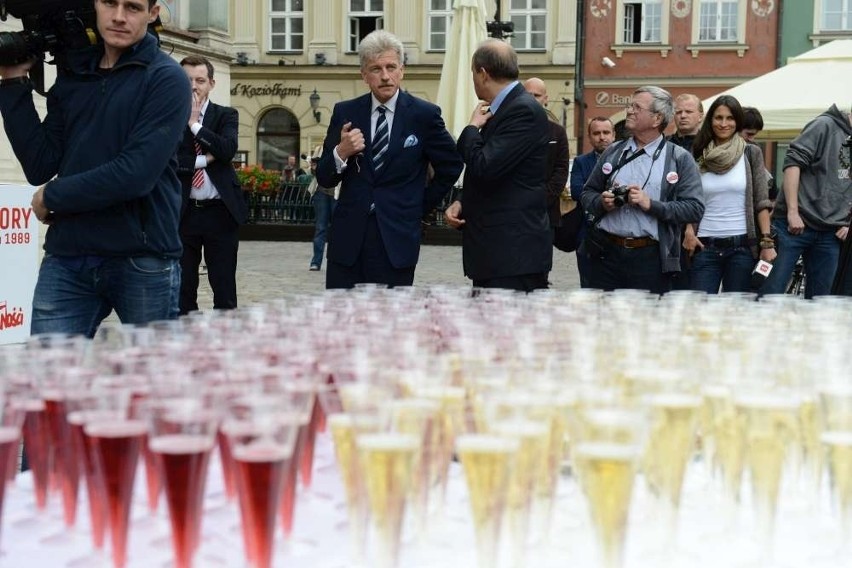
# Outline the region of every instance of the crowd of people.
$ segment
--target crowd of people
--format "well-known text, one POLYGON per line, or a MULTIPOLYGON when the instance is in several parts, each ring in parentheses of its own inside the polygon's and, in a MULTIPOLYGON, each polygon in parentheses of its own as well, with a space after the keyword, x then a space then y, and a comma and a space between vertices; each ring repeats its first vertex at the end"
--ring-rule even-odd
MULTIPOLYGON (((756 109, 743 109, 733 97, 719 97, 704 114, 700 98, 686 93, 676 98, 657 86, 636 88, 626 109, 626 138, 616 142, 612 120, 596 116, 586 126, 593 150, 577 158, 569 177, 567 132, 546 109, 547 87, 538 77, 521 82, 517 56, 510 44, 492 38, 479 45, 471 60, 471 81, 480 100, 456 142, 447 130, 438 107, 401 89, 405 60, 403 43, 388 31, 376 30, 359 44, 360 73, 370 92, 334 106, 324 144, 307 157, 308 172, 291 156, 284 178, 311 187, 317 222, 310 271, 320 271, 327 241, 326 288, 351 288, 363 282, 400 286, 413 284, 422 236, 422 219, 437 207, 461 177, 461 192, 443 213, 447 225, 462 232, 463 271, 475 287, 530 291, 548 287, 555 232, 562 226, 564 200, 577 202, 585 222, 578 224, 577 260, 583 288, 637 288, 665 294, 673 285, 711 292, 751 290, 754 262, 775 263, 761 293, 782 292, 799 256, 803 256, 807 278, 806 297, 830 293, 849 223, 850 189, 846 140, 852 133, 849 116, 834 106, 806 126, 785 157, 783 191, 775 199, 760 149, 749 142, 763 125, 756 109), (677 133, 664 136, 671 123, 677 133)), ((48 228, 33 304, 32 334, 59 331, 93 336, 102 320, 114 310, 125 324, 167 319, 196 310, 199 264, 206 264, 217 310, 237 307, 238 229, 248 215, 231 162, 237 150, 238 111, 209 100, 215 84, 213 64, 202 56, 189 56, 179 63, 163 52, 150 28, 160 12, 155 0, 94 0, 100 43, 73 51, 47 96, 47 116, 40 120, 33 102, 29 62, 0 68, 0 106, 7 135, 30 183, 39 186, 32 199, 33 212, 48 228)))

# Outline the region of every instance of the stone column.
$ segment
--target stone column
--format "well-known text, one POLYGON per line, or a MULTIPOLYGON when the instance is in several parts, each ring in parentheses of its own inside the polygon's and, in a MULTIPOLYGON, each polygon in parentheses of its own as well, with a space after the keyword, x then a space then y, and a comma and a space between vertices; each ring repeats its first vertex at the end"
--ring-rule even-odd
POLYGON ((327 65, 336 65, 338 61, 338 54, 341 49, 337 43, 342 31, 336 24, 340 22, 344 22, 344 29, 348 29, 348 21, 344 21, 345 7, 346 2, 334 2, 334 0, 312 0, 309 7, 307 1, 305 5, 310 11, 306 11, 306 18, 308 18, 310 27, 306 30, 309 41, 307 47, 308 63, 314 63, 322 59, 327 65))
POLYGON ((574 65, 576 53, 577 0, 551 0, 556 6, 551 21, 555 21, 555 39, 552 50, 552 63, 559 65, 574 65))

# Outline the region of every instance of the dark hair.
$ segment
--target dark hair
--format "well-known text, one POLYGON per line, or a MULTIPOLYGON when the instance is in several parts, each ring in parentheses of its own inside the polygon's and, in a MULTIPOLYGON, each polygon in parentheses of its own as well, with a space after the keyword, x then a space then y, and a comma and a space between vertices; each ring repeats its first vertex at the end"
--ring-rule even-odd
POLYGON ((743 107, 744 120, 739 130, 744 130, 746 129, 760 131, 764 129, 764 124, 762 116, 758 109, 754 107, 743 107))
POLYGON ((603 116, 597 116, 590 119, 587 128, 587 133, 591 134, 591 127, 594 122, 609 122, 611 128, 614 130, 614 126, 612 121, 610 118, 603 116))
POLYGON ((472 60, 472 66, 474 70, 482 68, 494 79, 513 81, 518 79, 519 73, 519 69, 517 55, 513 48, 508 43, 495 39, 488 39, 481 43, 473 55, 472 60))
POLYGON ((191 55, 184 58, 180 61, 180 66, 188 66, 192 67, 199 66, 203 65, 207 67, 208 75, 209 80, 214 78, 214 68, 210 61, 206 58, 202 56, 198 55, 191 55))
POLYGON ((737 99, 730 95, 721 95, 714 100, 705 115, 704 120, 698 133, 693 143, 692 149, 693 155, 696 159, 702 156, 704 150, 710 143, 713 139, 712 121, 715 111, 721 106, 727 107, 731 113, 736 125, 734 135, 738 135, 739 131, 743 128, 744 116, 742 107, 737 99))

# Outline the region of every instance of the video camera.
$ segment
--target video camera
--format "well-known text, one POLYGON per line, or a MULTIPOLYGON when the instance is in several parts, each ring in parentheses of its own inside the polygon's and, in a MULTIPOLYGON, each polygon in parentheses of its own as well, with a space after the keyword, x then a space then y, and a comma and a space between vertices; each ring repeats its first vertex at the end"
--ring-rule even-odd
MULTIPOLYGON (((55 58, 47 63, 57 66, 58 71, 62 72, 68 70, 65 58, 67 51, 95 45, 101 41, 97 31, 97 20, 93 0, 0 0, 0 20, 5 21, 9 15, 22 20, 23 32, 0 32, 0 66, 13 66, 35 58, 40 61, 32 67, 29 73, 37 92, 44 95, 44 72, 45 54, 49 53, 55 58)), ((156 36, 161 24, 159 18, 148 27, 156 36)))

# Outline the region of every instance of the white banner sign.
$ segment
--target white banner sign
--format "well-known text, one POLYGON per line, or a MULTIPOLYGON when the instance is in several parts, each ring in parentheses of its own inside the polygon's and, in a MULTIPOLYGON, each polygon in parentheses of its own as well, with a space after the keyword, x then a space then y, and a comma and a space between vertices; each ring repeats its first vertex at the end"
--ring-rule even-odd
POLYGON ((39 223, 30 205, 35 188, 26 186, 0 185, 0 265, 3 275, 0 281, 0 345, 24 341, 30 335, 30 322, 32 307, 32 299, 38 272, 39 223))

